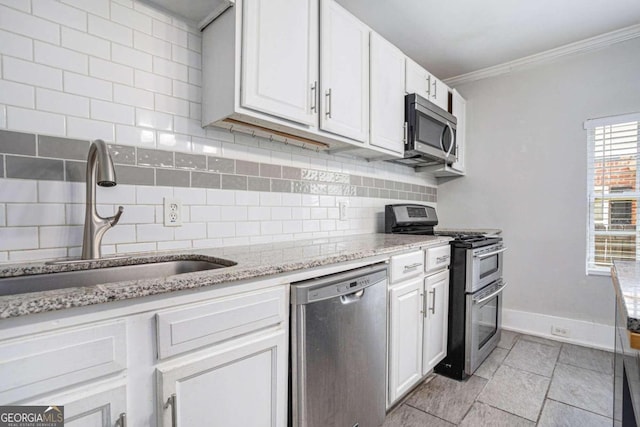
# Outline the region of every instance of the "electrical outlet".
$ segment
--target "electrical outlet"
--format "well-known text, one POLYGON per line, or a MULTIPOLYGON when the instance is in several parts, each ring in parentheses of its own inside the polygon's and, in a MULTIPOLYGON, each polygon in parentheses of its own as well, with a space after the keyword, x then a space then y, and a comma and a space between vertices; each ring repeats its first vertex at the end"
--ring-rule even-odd
POLYGON ((339 220, 342 221, 346 221, 348 218, 348 202, 346 201, 339 201, 338 205, 339 209, 339 220))
POLYGON ((556 326, 552 326, 551 329, 551 334, 554 335, 562 337, 568 337, 570 332, 567 328, 560 327, 556 326))
POLYGON ((169 227, 173 227, 182 226, 182 204, 181 200, 177 199, 169 198, 164 198, 164 225, 169 227))

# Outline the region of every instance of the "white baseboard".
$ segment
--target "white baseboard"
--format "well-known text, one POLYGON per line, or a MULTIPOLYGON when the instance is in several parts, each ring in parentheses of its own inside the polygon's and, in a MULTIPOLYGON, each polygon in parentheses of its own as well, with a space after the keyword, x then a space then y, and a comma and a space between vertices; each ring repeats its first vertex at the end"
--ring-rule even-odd
POLYGON ((610 351, 614 351, 615 326, 579 320, 508 309, 503 309, 502 316, 502 321, 503 329, 507 330, 551 339, 564 342, 610 351), (566 337, 552 335, 551 332, 553 326, 565 329, 569 332, 566 337))

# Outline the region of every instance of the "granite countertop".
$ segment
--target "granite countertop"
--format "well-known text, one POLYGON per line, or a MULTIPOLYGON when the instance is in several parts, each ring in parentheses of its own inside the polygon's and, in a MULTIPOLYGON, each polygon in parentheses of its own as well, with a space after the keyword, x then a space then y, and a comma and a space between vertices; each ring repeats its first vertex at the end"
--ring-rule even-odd
POLYGON ((640 261, 614 261, 614 267, 612 277, 616 294, 621 306, 625 308, 625 316, 627 320, 627 329, 632 332, 640 333, 640 261))
MULTIPOLYGON (((366 258, 445 242, 451 239, 439 236, 420 236, 385 234, 366 234, 243 246, 164 252, 134 255, 130 257, 99 260, 91 262, 91 268, 100 268, 184 258, 206 260, 223 264, 228 260, 237 263, 232 266, 220 269, 147 279, 29 293, 0 297, 0 319, 148 296, 267 276, 366 258)), ((77 264, 62 264, 50 265, 42 263, 0 264, 0 278, 70 271, 81 269, 77 264)))

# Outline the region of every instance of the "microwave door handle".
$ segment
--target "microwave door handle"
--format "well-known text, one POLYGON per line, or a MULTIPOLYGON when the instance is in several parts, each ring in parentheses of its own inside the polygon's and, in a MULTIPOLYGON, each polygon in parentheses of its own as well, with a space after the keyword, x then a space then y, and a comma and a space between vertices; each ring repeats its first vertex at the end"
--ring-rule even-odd
POLYGON ((496 251, 490 252, 485 254, 477 255, 477 258, 482 259, 505 252, 508 249, 507 246, 496 251))
POLYGON ((455 146, 456 141, 456 137, 452 127, 449 123, 448 121, 446 124, 446 125, 449 129, 451 134, 452 139, 451 144, 447 153, 447 157, 448 157, 455 146))
POLYGON ((473 303, 475 305, 480 304, 494 297, 499 294, 506 288, 507 284, 505 281, 502 286, 499 287, 499 289, 489 295, 478 300, 474 300, 473 303))

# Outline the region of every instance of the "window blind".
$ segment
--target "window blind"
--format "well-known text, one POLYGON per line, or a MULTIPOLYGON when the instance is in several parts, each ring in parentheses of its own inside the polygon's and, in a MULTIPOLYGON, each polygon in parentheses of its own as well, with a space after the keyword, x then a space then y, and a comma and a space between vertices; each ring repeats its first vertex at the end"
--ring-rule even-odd
POLYGON ((640 230, 637 219, 637 210, 640 197, 640 175, 638 169, 638 161, 640 157, 640 113, 590 120, 585 123, 588 143, 587 188, 588 194, 587 249, 586 264, 587 274, 608 274, 614 260, 633 260, 640 259, 640 230))

